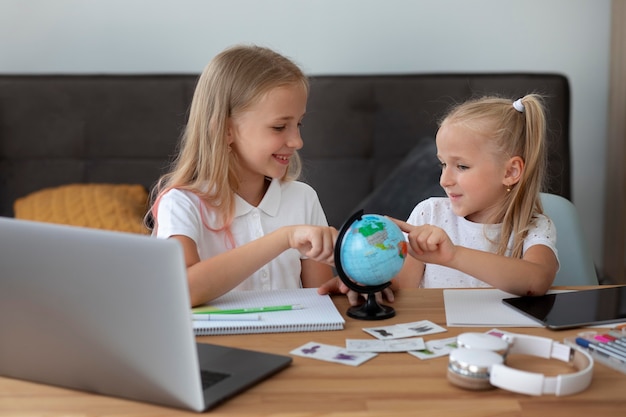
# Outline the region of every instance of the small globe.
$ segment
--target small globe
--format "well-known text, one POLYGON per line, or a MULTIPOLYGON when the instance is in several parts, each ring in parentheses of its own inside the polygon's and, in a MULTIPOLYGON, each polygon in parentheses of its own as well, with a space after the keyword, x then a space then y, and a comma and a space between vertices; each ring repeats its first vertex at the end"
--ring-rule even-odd
POLYGON ((341 268, 348 278, 362 285, 369 286, 375 286, 387 283, 401 270, 407 255, 407 244, 404 234, 398 226, 386 217, 375 214, 363 214, 351 223, 344 225, 345 231, 339 243, 341 268))
POLYGON ((352 306, 347 311, 348 316, 364 320, 379 320, 389 318, 395 315, 393 307, 381 305, 377 302, 375 294, 387 288, 391 283, 391 279, 399 273, 407 256, 408 248, 404 235, 400 228, 386 217, 375 214, 365 214, 360 210, 349 218, 339 230, 335 250, 335 267, 340 278, 349 289, 361 293, 367 293, 364 304, 352 306))

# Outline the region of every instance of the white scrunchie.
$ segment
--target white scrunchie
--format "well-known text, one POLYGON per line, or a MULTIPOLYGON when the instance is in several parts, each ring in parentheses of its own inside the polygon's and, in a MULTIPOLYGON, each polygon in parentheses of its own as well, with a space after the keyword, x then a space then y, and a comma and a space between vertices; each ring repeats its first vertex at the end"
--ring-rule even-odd
POLYGON ((513 102, 513 106, 515 109, 516 110, 521 113, 524 113, 525 109, 523 102, 522 104, 522 99, 520 98, 513 102))

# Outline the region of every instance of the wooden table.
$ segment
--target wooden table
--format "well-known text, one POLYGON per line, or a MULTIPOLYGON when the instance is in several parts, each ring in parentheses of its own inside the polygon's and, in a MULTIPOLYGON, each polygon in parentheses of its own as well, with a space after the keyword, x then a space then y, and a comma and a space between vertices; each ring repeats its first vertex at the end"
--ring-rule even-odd
MULTIPOLYGON (((304 417, 323 416, 346 417, 371 416, 568 416, 626 416, 626 375, 597 362, 591 386, 587 390, 572 396, 558 397, 551 395, 533 397, 497 389, 476 392, 464 390, 451 385, 446 379, 447 357, 428 360, 421 360, 406 353, 385 353, 357 367, 353 367, 294 356, 292 366, 210 411, 213 416, 243 416, 304 417)), ((0 377, 0 416, 189 416, 195 413, 0 377)), ((346 318, 346 329, 341 331, 200 337, 198 341, 284 354, 309 341, 344 346, 346 338, 369 338, 361 328, 429 319, 440 325, 446 326, 442 290, 405 290, 396 294, 396 317, 383 321, 368 322, 346 318)), ((570 371, 567 365, 555 360, 547 360, 531 357, 517 357, 510 365, 526 370, 553 375, 570 371)), ((581 329, 554 332, 543 328, 506 328, 510 332, 533 334, 559 340, 574 335, 581 329)), ((489 328, 466 328, 450 327, 448 332, 425 336, 425 340, 451 337, 466 331, 485 331, 489 328)), ((344 314, 348 306, 345 297, 333 296, 339 310, 344 314)))

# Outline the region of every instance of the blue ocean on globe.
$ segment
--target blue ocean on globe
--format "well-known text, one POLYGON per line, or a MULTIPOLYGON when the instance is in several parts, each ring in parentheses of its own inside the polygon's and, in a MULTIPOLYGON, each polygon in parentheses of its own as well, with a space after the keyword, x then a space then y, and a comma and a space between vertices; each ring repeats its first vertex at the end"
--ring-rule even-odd
POLYGON ((384 216, 373 214, 365 214, 349 225, 340 244, 340 258, 341 266, 348 278, 362 285, 379 285, 388 282, 401 270, 407 255, 408 246, 403 233, 397 225, 384 216))

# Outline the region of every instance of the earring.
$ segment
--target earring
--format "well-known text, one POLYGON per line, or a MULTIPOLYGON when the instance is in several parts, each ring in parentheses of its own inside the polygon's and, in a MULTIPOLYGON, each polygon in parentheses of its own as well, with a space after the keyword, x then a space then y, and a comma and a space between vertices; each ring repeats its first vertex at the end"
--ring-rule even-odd
POLYGON ((509 184, 506 189, 507 193, 510 193, 511 189, 511 187, 509 184))

